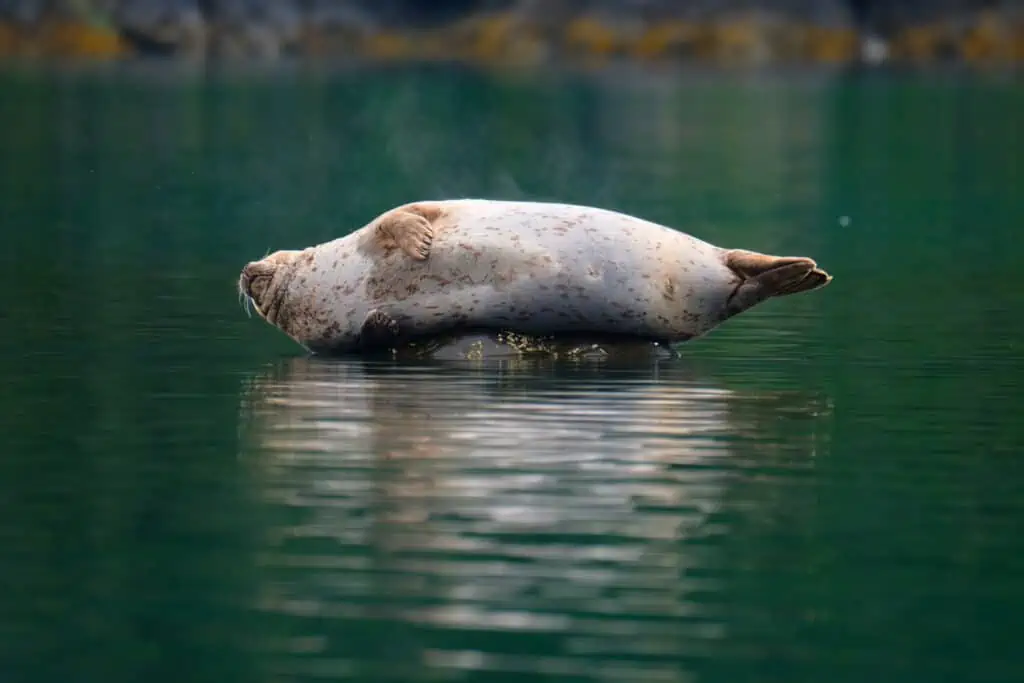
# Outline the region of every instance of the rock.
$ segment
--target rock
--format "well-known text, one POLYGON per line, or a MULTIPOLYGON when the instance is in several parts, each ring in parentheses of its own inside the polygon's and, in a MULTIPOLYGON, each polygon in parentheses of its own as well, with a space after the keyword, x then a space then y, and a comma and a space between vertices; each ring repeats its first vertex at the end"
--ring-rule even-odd
POLYGON ((196 0, 123 0, 113 16, 123 34, 136 51, 145 54, 175 54, 192 58, 202 57, 206 54, 208 30, 206 21, 196 0))
POLYGON ((0 20, 7 21, 23 26, 33 25, 39 23, 49 4, 44 0, 0 0, 0 20))
POLYGON ((254 57, 273 60, 296 46, 300 36, 302 25, 302 16, 299 8, 294 0, 211 0, 208 4, 207 19, 211 27, 211 49, 217 56, 232 58, 254 57))
POLYGON ((56 54, 106 57, 125 53, 240 59, 275 59, 295 52, 312 57, 361 56, 382 59, 454 59, 488 63, 539 64, 559 56, 570 60, 618 58, 669 61, 707 61, 738 64, 757 64, 802 61, 821 63, 958 60, 979 64, 1024 61, 1024 5, 1015 0, 664 0, 0 0, 0 55, 56 54))

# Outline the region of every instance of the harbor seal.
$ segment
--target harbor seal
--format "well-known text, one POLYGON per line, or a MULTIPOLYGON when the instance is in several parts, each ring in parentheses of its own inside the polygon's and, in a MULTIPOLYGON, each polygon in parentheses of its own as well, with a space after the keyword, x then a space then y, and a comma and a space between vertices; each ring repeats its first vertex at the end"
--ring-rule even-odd
POLYGON ((773 256, 740 249, 724 249, 669 227, 615 211, 572 204, 469 199, 412 202, 387 211, 345 237, 300 250, 283 250, 244 265, 238 283, 240 293, 267 322, 316 355, 382 350, 419 339, 462 333, 508 331, 528 335, 560 335, 648 341, 670 346, 699 336, 766 299, 818 289, 832 280, 811 258, 773 256))

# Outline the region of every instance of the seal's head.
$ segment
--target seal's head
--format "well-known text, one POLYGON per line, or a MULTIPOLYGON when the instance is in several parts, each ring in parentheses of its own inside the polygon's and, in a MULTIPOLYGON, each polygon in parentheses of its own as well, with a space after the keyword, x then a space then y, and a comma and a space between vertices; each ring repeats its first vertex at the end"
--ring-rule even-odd
POLYGON ((293 266, 301 252, 297 251, 282 250, 273 253, 262 259, 246 264, 241 272, 238 285, 240 294, 269 324, 276 324, 281 305, 284 300, 288 283, 294 270, 293 266))

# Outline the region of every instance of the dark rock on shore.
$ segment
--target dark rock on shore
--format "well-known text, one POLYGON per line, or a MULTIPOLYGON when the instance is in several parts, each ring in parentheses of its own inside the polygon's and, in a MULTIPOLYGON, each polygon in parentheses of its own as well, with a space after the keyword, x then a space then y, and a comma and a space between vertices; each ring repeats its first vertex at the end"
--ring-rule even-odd
POLYGON ((930 62, 956 60, 978 63, 1024 62, 1024 0, 695 0, 685 3, 657 0, 0 0, 0 56, 94 58, 157 55, 189 59, 272 60, 283 57, 448 60, 512 64, 537 64, 549 61, 619 59, 761 64, 768 63, 930 62))

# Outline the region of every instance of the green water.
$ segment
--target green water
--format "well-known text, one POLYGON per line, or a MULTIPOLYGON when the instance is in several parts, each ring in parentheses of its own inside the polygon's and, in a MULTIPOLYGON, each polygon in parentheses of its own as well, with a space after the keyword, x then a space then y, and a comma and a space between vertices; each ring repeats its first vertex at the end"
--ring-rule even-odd
POLYGON ((1024 629, 1024 290, 1019 283, 1024 215, 1024 85, 998 76, 932 75, 485 74, 444 70, 346 68, 202 76, 142 65, 113 72, 40 72, 7 68, 0 76, 0 379, 0 680, 4 683, 372 680, 377 681, 880 682, 1021 680, 1024 629), (722 245, 813 256, 836 277, 824 291, 765 304, 684 348, 681 360, 611 367, 596 363, 390 365, 313 359, 239 307, 234 286, 242 263, 271 249, 301 247, 335 237, 405 200, 462 195, 571 201, 616 208, 686 229, 722 245))

